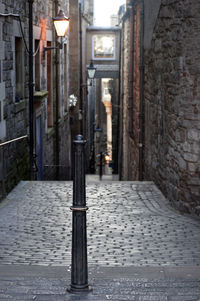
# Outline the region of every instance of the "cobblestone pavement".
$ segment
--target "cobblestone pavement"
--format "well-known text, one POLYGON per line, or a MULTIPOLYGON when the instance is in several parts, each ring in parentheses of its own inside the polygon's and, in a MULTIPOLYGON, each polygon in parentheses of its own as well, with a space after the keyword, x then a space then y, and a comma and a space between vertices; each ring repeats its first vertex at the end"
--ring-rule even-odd
POLYGON ((200 241, 199 237, 200 221, 189 216, 182 215, 171 208, 161 193, 152 182, 95 182, 87 184, 87 203, 89 210, 87 214, 88 234, 88 257, 90 276, 94 288, 93 293, 85 297, 70 296, 66 294, 66 286, 69 282, 71 253, 71 213, 70 208, 72 201, 72 182, 21 182, 0 205, 0 229, 1 233, 0 252, 0 300, 139 300, 200 301, 200 241), (34 276, 30 273, 23 274, 32 267, 31 271, 37 267, 41 269, 65 269, 65 276, 61 277, 59 272, 56 277, 45 278, 50 272, 42 276, 41 272, 34 276), (175 267, 179 274, 168 273, 170 269, 175 267), (146 277, 150 273, 154 278, 146 277), (13 273, 21 268, 19 273, 13 273), (10 271, 6 277, 6 270, 10 271))
MULTIPOLYGON (((87 188, 88 222, 88 260, 90 265, 121 266, 148 266, 170 265, 183 266, 200 265, 200 241, 199 236, 200 222, 181 215, 171 209, 160 192, 152 183, 114 182, 111 183, 90 183, 87 188)), ((71 213, 70 208, 72 201, 72 182, 24 182, 7 197, 8 202, 1 206, 0 217, 1 240, 0 247, 0 264, 16 264, 51 265, 55 266, 62 265, 70 266, 71 248, 71 213)))

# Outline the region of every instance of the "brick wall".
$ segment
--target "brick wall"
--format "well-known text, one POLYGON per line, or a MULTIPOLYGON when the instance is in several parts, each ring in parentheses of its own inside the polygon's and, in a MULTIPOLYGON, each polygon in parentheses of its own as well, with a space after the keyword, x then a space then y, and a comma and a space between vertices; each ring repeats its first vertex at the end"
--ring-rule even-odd
POLYGON ((155 181, 168 198, 179 208, 183 210, 200 214, 200 88, 200 82, 199 78, 200 70, 200 55, 199 51, 200 33, 200 4, 198 0, 184 0, 180 1, 170 0, 162 0, 160 11, 154 30, 151 50, 145 52, 145 118, 146 122, 145 133, 145 142, 146 178, 155 181))
POLYGON ((122 52, 123 61, 122 59, 122 79, 123 85, 122 90, 123 104, 123 115, 122 119, 123 135, 123 143, 122 152, 123 156, 122 163, 122 180, 138 180, 139 176, 139 122, 140 100, 140 42, 141 28, 140 24, 141 12, 141 5, 139 0, 135 5, 127 11, 125 20, 124 20, 122 32, 123 32, 122 47, 123 51, 122 52))
POLYGON ((127 180, 128 178, 128 161, 129 163, 128 156, 129 151, 128 146, 128 100, 129 95, 128 84, 128 78, 130 59, 129 55, 130 41, 129 36, 130 38, 130 23, 128 18, 124 21, 122 31, 122 52, 121 73, 121 106, 122 110, 121 119, 121 138, 122 144, 120 145, 121 151, 120 151, 122 155, 121 158, 121 167, 120 176, 122 180, 127 180))
MULTIPOLYGON (((129 179, 134 180, 138 180, 139 176, 139 147, 138 149, 139 141, 139 121, 140 99, 140 92, 141 94, 140 87, 140 34, 141 26, 140 21, 141 6, 139 2, 135 8, 135 13, 132 22, 132 39, 134 39, 133 44, 133 48, 131 51, 133 56, 132 61, 132 70, 133 74, 132 81, 129 80, 129 90, 132 90, 132 92, 128 94, 132 96, 130 99, 129 104, 131 111, 131 117, 129 113, 129 118, 130 128, 131 132, 129 133, 130 147, 130 158, 129 162, 131 162, 131 167, 129 173, 129 179)), ((131 70, 129 73, 129 78, 131 78, 131 70)), ((133 14, 133 11, 130 13, 133 14)))

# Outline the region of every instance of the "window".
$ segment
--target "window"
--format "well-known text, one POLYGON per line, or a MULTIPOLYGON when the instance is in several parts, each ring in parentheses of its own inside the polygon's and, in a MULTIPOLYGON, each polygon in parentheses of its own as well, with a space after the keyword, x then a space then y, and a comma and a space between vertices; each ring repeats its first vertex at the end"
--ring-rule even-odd
POLYGON ((0 100, 0 122, 3 120, 2 115, 2 110, 1 105, 2 107, 2 102, 0 100))
POLYGON ((39 50, 40 42, 39 40, 35 40, 35 53, 36 51, 35 60, 35 89, 36 91, 40 91, 40 52, 39 50))
MULTIPOLYGON (((0 84, 0 140, 5 138, 6 136, 6 121, 4 119, 4 108, 5 92, 5 82, 2 82, 2 77, 0 76, 1 79, 0 84)), ((0 60, 0 67, 2 63, 0 60)), ((2 69, 1 66, 0 69, 2 69)), ((1 75, 1 71, 0 73, 1 75)))
MULTIPOLYGON (((1 122, 2 120, 3 122, 3 99, 0 99, 0 124, 1 122)), ((1 89, 3 89, 2 84, 1 86, 2 78, 2 62, 0 59, 0 96, 2 93, 1 89)))
POLYGON ((67 44, 64 44, 64 112, 68 111, 67 110, 67 103, 68 87, 67 72, 68 71, 67 68, 68 68, 67 59, 67 44))
MULTIPOLYGON (((48 127, 54 126, 53 125, 53 114, 52 93, 52 64, 51 51, 47 51, 47 88, 48 92, 47 107, 47 111, 48 127)), ((51 47, 51 42, 47 42, 47 47, 51 47)))
POLYGON ((15 101, 18 102, 24 97, 24 92, 23 73, 23 56, 22 49, 23 51, 22 43, 22 39, 18 37, 15 37, 15 101))
POLYGON ((113 35, 99 35, 101 34, 93 36, 93 59, 98 60, 115 60, 115 36, 113 35))
POLYGON ((0 62, 0 84, 2 81, 2 72, 1 59, 0 62))

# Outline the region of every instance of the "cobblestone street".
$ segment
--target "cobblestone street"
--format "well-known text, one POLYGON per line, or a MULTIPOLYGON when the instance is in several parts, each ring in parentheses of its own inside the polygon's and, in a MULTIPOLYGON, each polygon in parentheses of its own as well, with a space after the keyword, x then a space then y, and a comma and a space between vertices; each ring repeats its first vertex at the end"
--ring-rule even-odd
POLYGON ((71 238, 71 226, 72 182, 21 182, 0 205, 0 227, 1 231, 0 254, 0 300, 143 300, 161 300, 200 301, 200 241, 199 236, 200 224, 198 220, 175 211, 152 182, 91 182, 87 184, 87 203, 89 210, 87 214, 89 278, 94 292, 84 297, 70 295, 65 291, 70 282, 71 238))

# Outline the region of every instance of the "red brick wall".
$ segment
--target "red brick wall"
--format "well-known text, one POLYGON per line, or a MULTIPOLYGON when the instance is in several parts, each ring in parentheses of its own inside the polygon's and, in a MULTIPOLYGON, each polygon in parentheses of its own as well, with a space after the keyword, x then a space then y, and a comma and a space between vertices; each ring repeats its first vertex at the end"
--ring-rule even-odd
POLYGON ((139 174, 139 152, 138 148, 139 140, 139 117, 140 95, 140 36, 141 22, 140 18, 141 14, 141 6, 139 2, 136 7, 130 9, 128 18, 126 20, 124 28, 124 50, 123 54, 124 64, 123 69, 124 99, 123 108, 124 106, 123 123, 123 159, 122 163, 123 177, 121 177, 125 180, 138 180, 139 174))
POLYGON ((140 22, 140 13, 141 7, 139 3, 136 8, 135 16, 134 21, 134 49, 133 56, 134 54, 133 61, 133 83, 132 87, 133 91, 133 113, 132 119, 133 125, 132 127, 133 131, 133 139, 129 137, 130 141, 130 147, 132 167, 131 165, 130 179, 133 180, 138 180, 139 168, 139 153, 138 149, 139 137, 139 114, 140 92, 140 27, 141 29, 140 22))

